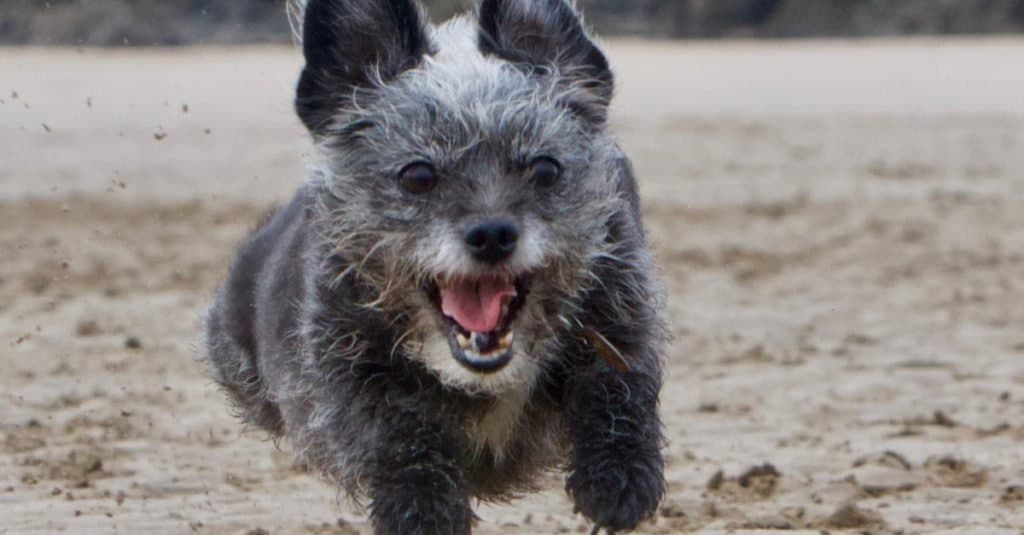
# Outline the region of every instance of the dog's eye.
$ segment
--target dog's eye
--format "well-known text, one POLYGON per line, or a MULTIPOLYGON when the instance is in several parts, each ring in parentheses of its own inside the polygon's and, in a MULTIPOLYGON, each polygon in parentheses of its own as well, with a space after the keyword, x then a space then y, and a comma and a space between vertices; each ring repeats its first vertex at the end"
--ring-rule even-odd
POLYGON ((541 157, 536 159, 531 163, 529 171, 529 177, 532 182, 539 187, 544 188, 552 187, 561 177, 562 173, 562 169, 558 162, 548 157, 541 157))
POLYGON ((417 162, 409 165, 402 169, 399 174, 399 182, 401 187, 408 192, 414 194, 424 194, 433 190, 438 185, 438 176, 433 166, 424 162, 417 162))

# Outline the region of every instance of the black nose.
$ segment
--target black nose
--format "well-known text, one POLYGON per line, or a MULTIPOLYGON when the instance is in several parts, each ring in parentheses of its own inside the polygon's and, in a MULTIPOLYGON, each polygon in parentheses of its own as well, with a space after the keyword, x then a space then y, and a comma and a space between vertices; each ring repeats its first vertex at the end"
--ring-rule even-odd
POLYGON ((476 259, 489 264, 496 264, 508 258, 515 251, 519 234, 518 230, 512 222, 505 220, 493 220, 482 223, 471 228, 465 235, 465 241, 470 251, 476 259))

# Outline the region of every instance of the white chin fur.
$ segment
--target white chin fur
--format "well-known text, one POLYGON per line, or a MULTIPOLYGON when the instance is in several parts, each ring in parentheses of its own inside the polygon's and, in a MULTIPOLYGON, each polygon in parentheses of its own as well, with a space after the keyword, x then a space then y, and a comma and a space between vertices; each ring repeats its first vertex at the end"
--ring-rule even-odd
POLYGON ((435 373, 444 384, 470 392, 495 396, 498 401, 490 411, 478 419, 465 422, 465 430, 475 453, 480 454, 486 449, 498 460, 504 457, 510 440, 519 424, 524 409, 542 368, 537 360, 513 348, 514 353, 510 362, 501 370, 488 374, 474 373, 456 361, 445 338, 439 334, 433 334, 424 342, 421 353, 416 357, 435 373))

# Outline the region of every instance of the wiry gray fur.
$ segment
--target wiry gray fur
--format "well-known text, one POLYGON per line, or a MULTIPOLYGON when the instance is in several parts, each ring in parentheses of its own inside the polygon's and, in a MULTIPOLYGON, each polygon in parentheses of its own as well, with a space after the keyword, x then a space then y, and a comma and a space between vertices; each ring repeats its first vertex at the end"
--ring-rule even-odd
POLYGON ((631 165, 604 127, 613 79, 603 55, 587 36, 573 8, 563 0, 483 0, 475 19, 463 17, 435 29, 411 0, 295 0, 307 63, 298 87, 296 107, 317 143, 310 176, 289 204, 273 213, 243 244, 207 319, 207 348, 213 376, 231 396, 242 418, 276 435, 289 437, 301 459, 367 503, 377 533, 469 533, 473 519, 469 499, 503 500, 532 489, 538 473, 559 467, 568 470, 566 487, 581 513, 609 531, 632 528, 654 511, 663 493, 660 422, 657 413, 664 335, 660 296, 645 242, 631 165), (514 325, 513 359, 500 371, 484 375, 458 365, 444 341, 445 323, 427 291, 438 279, 476 277, 497 272, 530 279, 529 293, 514 325), (477 262, 466 252, 462 237, 467 226, 498 214, 515 222, 521 233, 516 253, 495 266, 477 262), (414 196, 398 187, 396 175, 414 161, 430 162, 441 178, 435 191, 414 196), (565 174, 552 188, 540 189, 525 178, 525 168, 539 155, 558 160, 565 174), (627 357, 631 371, 615 371, 586 340, 585 329, 598 332, 627 357))

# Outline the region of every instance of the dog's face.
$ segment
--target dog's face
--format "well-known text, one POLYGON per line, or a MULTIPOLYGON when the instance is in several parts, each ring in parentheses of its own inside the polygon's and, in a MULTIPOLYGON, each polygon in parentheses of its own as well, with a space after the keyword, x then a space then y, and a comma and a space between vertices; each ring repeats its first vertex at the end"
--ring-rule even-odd
POLYGON ((352 264, 352 269, 376 290, 372 306, 408 320, 409 329, 401 341, 402 349, 428 366, 447 384, 492 394, 531 382, 557 343, 557 335, 572 328, 579 295, 589 284, 589 265, 607 250, 609 218, 622 207, 615 162, 621 155, 603 128, 613 80, 604 57, 586 34, 574 10, 563 0, 484 0, 475 19, 457 19, 440 28, 431 28, 411 0, 309 0, 305 9, 303 41, 307 64, 298 88, 297 110, 317 141, 319 170, 334 196, 328 217, 329 243, 352 264))

